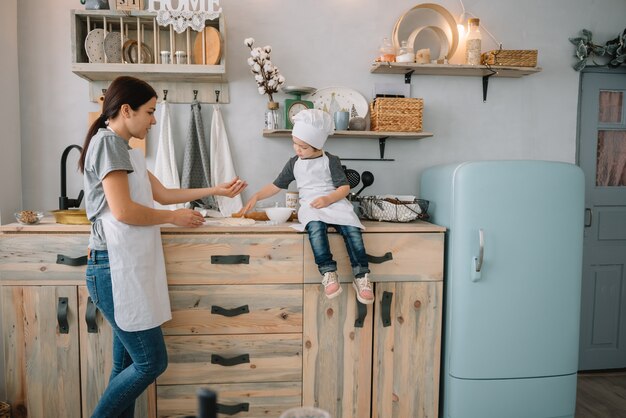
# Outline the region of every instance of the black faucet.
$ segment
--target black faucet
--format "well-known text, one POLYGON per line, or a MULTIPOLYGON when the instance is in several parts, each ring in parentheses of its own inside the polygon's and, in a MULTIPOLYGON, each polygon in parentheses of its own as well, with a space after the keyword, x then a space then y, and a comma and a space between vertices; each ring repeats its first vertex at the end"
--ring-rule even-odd
POLYGON ((66 163, 67 157, 70 151, 75 148, 81 153, 83 148, 78 145, 71 145, 66 147, 62 154, 61 161, 61 195, 59 198, 59 210, 65 210, 71 208, 78 208, 82 201, 85 192, 81 190, 77 199, 70 199, 65 195, 67 194, 66 189, 67 188, 66 181, 66 163))

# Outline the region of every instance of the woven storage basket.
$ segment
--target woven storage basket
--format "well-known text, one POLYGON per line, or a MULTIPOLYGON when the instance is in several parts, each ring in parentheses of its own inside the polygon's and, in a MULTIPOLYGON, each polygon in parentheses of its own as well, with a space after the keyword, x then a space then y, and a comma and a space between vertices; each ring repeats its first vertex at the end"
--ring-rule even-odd
POLYGON ((429 201, 421 199, 401 200, 395 197, 379 196, 365 196, 357 198, 362 219, 363 218, 371 220, 395 222, 410 222, 417 219, 428 219, 429 217, 427 213, 429 201))
POLYGON ((11 407, 8 403, 2 402, 0 400, 0 418, 10 418, 11 414, 11 407))
POLYGON ((536 67, 537 63, 537 50, 494 50, 483 53, 481 58, 482 64, 489 65, 511 66, 524 67, 536 67))
POLYGON ((422 132, 423 99, 419 98, 376 98, 370 105, 370 119, 371 131, 408 132, 422 132))

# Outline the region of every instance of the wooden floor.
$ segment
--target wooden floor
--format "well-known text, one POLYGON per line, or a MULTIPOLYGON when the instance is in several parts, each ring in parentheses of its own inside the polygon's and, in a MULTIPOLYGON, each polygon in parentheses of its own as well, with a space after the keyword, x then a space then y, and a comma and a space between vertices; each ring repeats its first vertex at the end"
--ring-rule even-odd
POLYGON ((576 418, 622 418, 626 417, 626 370, 618 371, 586 372, 579 373, 578 378, 576 410, 576 418))

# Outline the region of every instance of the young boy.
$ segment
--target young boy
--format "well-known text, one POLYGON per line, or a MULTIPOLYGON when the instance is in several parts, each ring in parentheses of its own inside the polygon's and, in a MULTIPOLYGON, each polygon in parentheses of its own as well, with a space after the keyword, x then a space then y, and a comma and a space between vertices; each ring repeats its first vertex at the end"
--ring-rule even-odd
POLYGON ((301 110, 295 117, 292 137, 293 145, 296 155, 289 160, 273 183, 268 184, 250 198, 240 213, 244 214, 253 208, 257 202, 277 194, 282 189, 287 189, 290 183, 295 179, 301 204, 298 213, 300 224, 293 226, 299 231, 307 231, 318 269, 323 276, 322 282, 325 294, 330 300, 342 292, 337 273, 337 265, 331 253, 327 234, 328 226, 332 226, 344 238, 355 278, 353 284, 358 299, 361 303, 370 304, 374 302, 374 293, 368 278, 368 261, 361 234, 362 225, 355 213, 352 205, 346 198, 350 188, 339 158, 323 151, 323 146, 332 130, 332 121, 329 113, 316 109, 301 110))

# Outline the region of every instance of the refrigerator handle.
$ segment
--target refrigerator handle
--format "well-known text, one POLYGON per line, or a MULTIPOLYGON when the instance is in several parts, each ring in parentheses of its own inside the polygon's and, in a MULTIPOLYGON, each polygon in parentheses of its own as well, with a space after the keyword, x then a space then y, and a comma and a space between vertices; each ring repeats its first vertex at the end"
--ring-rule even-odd
POLYGON ((591 209, 589 208, 585 208, 585 220, 584 227, 591 227, 592 223, 593 214, 591 209), (588 216, 588 223, 587 220, 587 214, 588 216))
POLYGON ((483 229, 478 229, 479 237, 479 252, 478 257, 473 257, 471 265, 471 281, 475 282, 481 279, 482 274, 482 270, 484 251, 484 234, 483 229))

